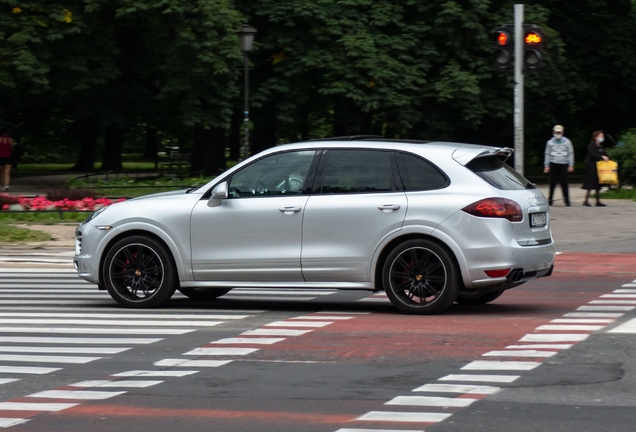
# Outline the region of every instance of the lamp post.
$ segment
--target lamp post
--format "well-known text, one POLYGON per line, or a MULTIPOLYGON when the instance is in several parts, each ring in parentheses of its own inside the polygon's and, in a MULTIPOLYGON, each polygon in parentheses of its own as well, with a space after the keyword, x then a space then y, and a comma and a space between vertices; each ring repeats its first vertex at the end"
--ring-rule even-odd
POLYGON ((244 140, 243 145, 241 148, 241 160, 250 156, 249 129, 249 87, 248 64, 248 53, 253 50, 253 46, 254 36, 257 31, 245 23, 237 32, 240 42, 240 48, 244 55, 244 135, 244 140))

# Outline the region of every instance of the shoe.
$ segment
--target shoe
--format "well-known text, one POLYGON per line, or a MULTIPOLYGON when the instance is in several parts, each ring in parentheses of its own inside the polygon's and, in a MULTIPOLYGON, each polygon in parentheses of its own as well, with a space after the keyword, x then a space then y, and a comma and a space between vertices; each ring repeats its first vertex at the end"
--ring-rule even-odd
POLYGON ((565 206, 569 207, 572 205, 568 202, 564 204, 566 205, 565 206))
POLYGON ((587 202, 585 202, 584 201, 583 206, 590 207, 591 205, 587 202))
POLYGON ((551 200, 548 201, 549 206, 552 206, 553 205, 553 201, 551 200))
POLYGON ((604 207, 607 205, 599 202, 598 202, 596 204, 597 207, 604 207))

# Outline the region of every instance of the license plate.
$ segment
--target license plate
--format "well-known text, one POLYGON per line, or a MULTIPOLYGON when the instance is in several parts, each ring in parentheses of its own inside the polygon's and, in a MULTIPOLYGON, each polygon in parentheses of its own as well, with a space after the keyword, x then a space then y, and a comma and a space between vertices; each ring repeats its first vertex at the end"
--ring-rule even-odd
POLYGON ((533 228, 542 227, 546 225, 546 213, 536 213, 530 215, 530 226, 533 228))

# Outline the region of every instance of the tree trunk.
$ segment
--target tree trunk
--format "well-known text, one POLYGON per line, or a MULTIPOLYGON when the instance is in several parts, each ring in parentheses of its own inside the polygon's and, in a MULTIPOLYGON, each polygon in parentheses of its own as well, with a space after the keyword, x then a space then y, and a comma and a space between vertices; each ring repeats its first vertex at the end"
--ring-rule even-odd
POLYGON ((190 172, 194 175, 198 174, 206 176, 215 176, 224 171, 226 166, 225 157, 225 130, 220 128, 205 129, 200 126, 196 126, 194 133, 194 142, 192 148, 190 163, 190 172))
POLYGON ((229 143, 230 152, 229 159, 237 162, 240 157, 241 135, 240 129, 242 125, 242 111, 239 109, 234 109, 235 112, 231 119, 231 124, 228 137, 229 143))
POLYGON ((252 131, 251 148, 251 156, 276 145, 277 132, 276 127, 276 110, 275 103, 271 103, 266 108, 260 109, 255 117, 259 120, 254 122, 254 130, 252 131))
POLYGON ((121 128, 115 127, 109 127, 105 133, 105 145, 101 170, 104 171, 123 172, 121 153, 122 154, 124 138, 124 132, 121 128))
POLYGON ((85 118, 75 122, 74 127, 76 136, 79 138, 80 144, 80 151, 76 163, 71 169, 71 171, 84 172, 90 172, 94 171, 94 166, 96 159, 96 151, 98 139, 98 126, 96 121, 91 118, 85 118))
POLYGON ((153 127, 146 127, 145 132, 145 146, 143 158, 150 160, 155 160, 157 155, 158 147, 157 130, 153 127))

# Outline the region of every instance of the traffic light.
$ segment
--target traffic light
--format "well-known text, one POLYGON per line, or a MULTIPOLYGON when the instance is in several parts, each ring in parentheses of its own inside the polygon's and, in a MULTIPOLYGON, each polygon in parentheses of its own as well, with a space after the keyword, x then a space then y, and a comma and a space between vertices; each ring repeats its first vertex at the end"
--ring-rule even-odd
POLYGON ((523 65, 523 70, 533 70, 541 68, 542 62, 542 58, 541 54, 543 41, 543 36, 540 27, 532 25, 530 26, 524 26, 523 31, 524 38, 523 43, 524 50, 523 65))
POLYGON ((493 29, 495 40, 495 67, 499 69, 511 69, 514 63, 513 60, 514 46, 512 37, 513 31, 513 26, 500 26, 493 29))

